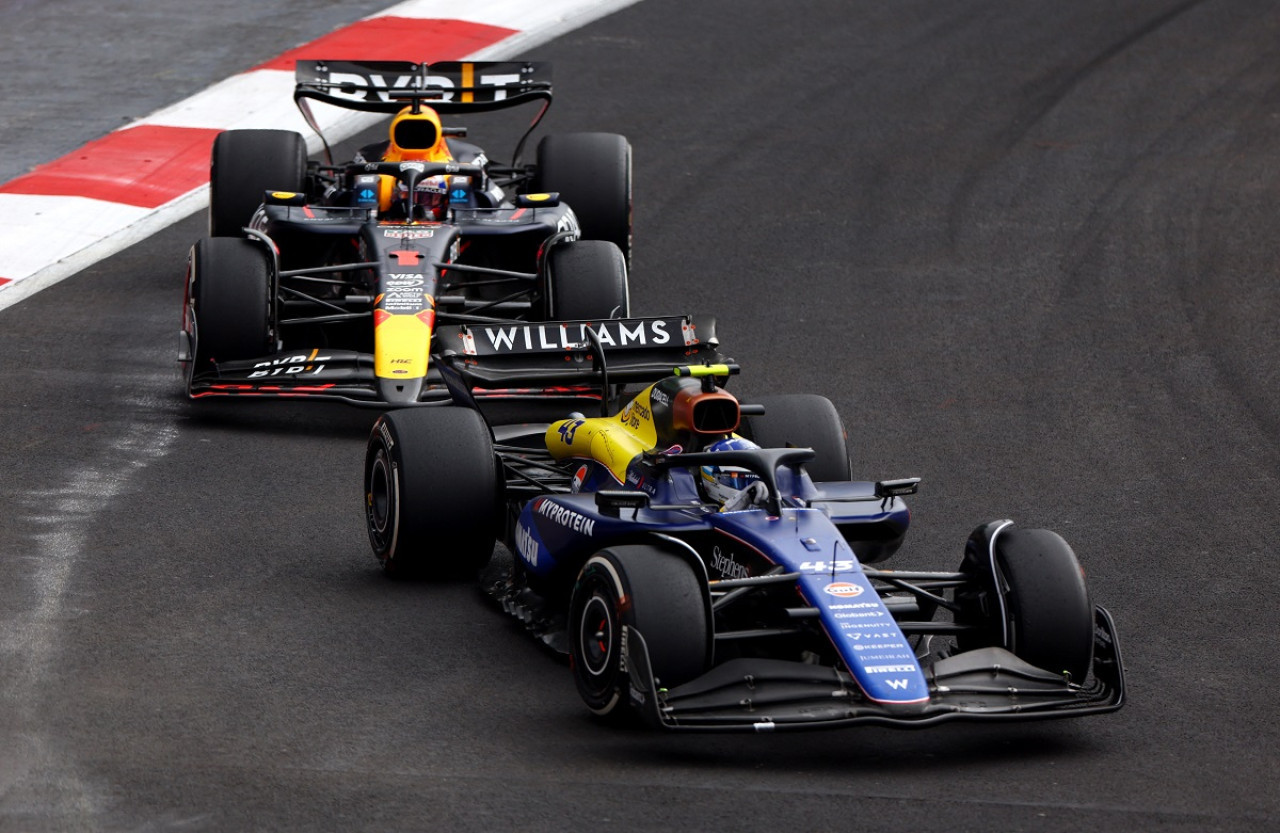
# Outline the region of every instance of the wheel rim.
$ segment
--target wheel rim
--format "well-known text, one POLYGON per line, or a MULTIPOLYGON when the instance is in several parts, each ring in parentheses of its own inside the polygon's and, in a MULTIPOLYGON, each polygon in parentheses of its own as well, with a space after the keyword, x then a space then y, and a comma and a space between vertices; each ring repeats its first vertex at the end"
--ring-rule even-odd
POLYGON ((600 688, 607 687, 608 682, 601 679, 610 672, 614 653, 613 649, 615 625, 612 604, 596 591, 584 606, 579 621, 579 630, 578 639, 583 671, 592 678, 600 688))
POLYGON ((380 536, 385 538, 390 522, 392 499, 391 477, 384 451, 379 451, 370 468, 367 498, 368 504, 369 520, 372 527, 380 536))

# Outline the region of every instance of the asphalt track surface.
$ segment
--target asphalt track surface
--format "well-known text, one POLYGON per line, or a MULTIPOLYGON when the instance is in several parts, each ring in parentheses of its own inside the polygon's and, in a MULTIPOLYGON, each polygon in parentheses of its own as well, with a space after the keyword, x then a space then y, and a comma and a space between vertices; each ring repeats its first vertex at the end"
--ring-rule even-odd
MULTIPOLYGON (((359 505, 360 459, 371 414, 329 406, 230 408, 204 415, 180 400, 175 362, 183 256, 204 225, 196 216, 0 314, 0 830, 907 830, 1259 830, 1280 821, 1276 574, 1280 393, 1275 194, 1280 193, 1280 17, 1267 2, 786 3, 647 0, 536 50, 556 65, 557 100, 547 127, 625 132, 635 145, 637 245, 631 294, 637 313, 717 312, 726 348, 746 367, 737 392, 803 391, 831 396, 850 428, 858 474, 925 478, 899 567, 953 567, 970 528, 998 516, 1062 531, 1083 558, 1095 600, 1114 611, 1125 650, 1131 702, 1116 715, 1058 723, 762 736, 668 736, 598 727, 581 706, 566 668, 539 650, 467 585, 389 583, 369 556, 359 505)), ((383 4, 209 2, 193 6, 0 2, 0 48, 6 56, 0 124, 6 178, 383 4)))

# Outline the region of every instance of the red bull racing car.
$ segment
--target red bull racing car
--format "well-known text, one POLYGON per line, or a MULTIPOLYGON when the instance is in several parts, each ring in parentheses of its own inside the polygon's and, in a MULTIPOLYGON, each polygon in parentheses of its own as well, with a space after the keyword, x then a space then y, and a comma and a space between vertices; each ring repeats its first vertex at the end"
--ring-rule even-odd
POLYGON ((624 319, 629 313, 627 270, 631 244, 631 164, 629 143, 617 134, 579 133, 543 137, 532 164, 521 163, 522 148, 552 100, 548 66, 531 62, 452 62, 429 65, 394 62, 299 61, 294 98, 310 124, 319 132, 309 101, 392 115, 387 141, 363 148, 348 162, 335 164, 326 141, 324 162, 309 161, 303 136, 287 130, 237 130, 220 133, 212 150, 209 237, 195 243, 188 260, 179 356, 189 397, 318 397, 374 406, 405 406, 447 400, 447 393, 429 366, 431 352, 451 347, 433 341, 438 323, 624 319), (439 116, 499 109, 527 103, 541 105, 508 164, 497 164, 479 147, 464 141, 465 128, 445 126, 439 116))
MULTIPOLYGON (((879 566, 903 545, 910 518, 904 499, 917 490, 917 479, 852 481, 843 426, 831 402, 819 396, 778 396, 743 405, 722 386, 738 368, 719 361, 712 322, 687 319, 679 329, 702 338, 623 345, 619 326, 597 333, 585 325, 564 353, 518 354, 523 332, 502 343, 518 348, 495 353, 491 338, 477 340, 470 355, 440 362, 455 394, 455 407, 393 411, 380 417, 369 439, 365 467, 365 511, 372 548, 388 573, 440 575, 483 571, 482 586, 542 642, 567 656, 585 705, 601 717, 640 716, 653 725, 675 730, 762 731, 874 724, 906 728, 957 720, 1006 721, 1080 716, 1115 711, 1124 703, 1123 669, 1115 627, 1108 611, 1092 604, 1077 556, 1058 534, 997 520, 975 528, 953 570, 897 571, 879 566), (566 378, 593 379, 607 395, 622 382, 646 384, 590 416, 577 412, 545 425, 489 425, 468 394, 475 387, 566 378), (689 363, 662 366, 682 352, 689 363)), ((680 321, 624 322, 631 332, 676 332, 680 321)))

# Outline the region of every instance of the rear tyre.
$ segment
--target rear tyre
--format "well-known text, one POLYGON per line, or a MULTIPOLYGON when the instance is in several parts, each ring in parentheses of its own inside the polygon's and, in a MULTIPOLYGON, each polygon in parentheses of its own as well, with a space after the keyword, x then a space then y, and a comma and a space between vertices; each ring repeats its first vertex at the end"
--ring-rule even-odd
POLYGON ((610 241, 623 253, 624 262, 630 265, 632 244, 632 172, 631 147, 624 136, 608 133, 567 133, 545 136, 537 146, 537 171, 532 190, 536 192, 559 192, 562 201, 570 206, 577 217, 585 239, 610 241))
POLYGON ((480 414, 468 409, 443 407, 407 409, 386 413, 377 419, 368 441, 364 471, 366 525, 371 545, 386 574, 396 577, 457 578, 473 576, 491 557, 501 517, 496 462, 490 431, 480 414))
POLYGON ((739 433, 764 448, 807 447, 814 449, 815 459, 806 467, 813 481, 847 481, 852 479, 846 432, 839 414, 832 403, 824 396, 808 394, 793 394, 759 397, 753 401, 764 406, 765 414, 761 416, 750 415, 744 416, 739 433))
POLYGON ((642 634, 647 644, 652 671, 660 687, 672 688, 698 677, 709 668, 712 657, 711 624, 701 582, 691 566, 679 557, 651 545, 609 547, 590 558, 581 570, 571 596, 569 620, 571 666, 581 698, 594 713, 617 721, 627 714, 628 673, 622 666, 622 627, 630 627, 642 634))
POLYGON ((194 245, 189 256, 189 289, 194 317, 194 339, 193 370, 204 370, 213 363, 259 358, 272 352, 273 344, 270 322, 270 301, 272 261, 264 245, 249 239, 203 238, 194 245))
POLYGON ((578 320, 597 321, 630 316, 627 268, 623 255, 613 243, 599 240, 580 240, 553 247, 548 255, 545 311, 547 320, 573 321, 578 320))
POLYGON ((961 605, 960 620, 975 624, 986 623, 989 644, 1001 645, 1034 666, 1055 673, 1068 674, 1073 682, 1083 683, 1092 665, 1094 614, 1080 562, 1067 542, 1055 532, 1041 529, 1020 529, 998 523, 977 528, 971 538, 961 570, 978 577, 979 594, 958 594, 957 600, 961 605), (995 534, 994 565, 990 540, 995 534), (1002 590, 1003 606, 995 595, 1002 590))
POLYGON ((269 190, 300 192, 305 191, 307 158, 306 144, 302 136, 294 131, 260 129, 227 130, 217 136, 213 145, 210 178, 210 206, 209 213, 210 235, 216 237, 238 237, 263 201, 263 192, 269 190))

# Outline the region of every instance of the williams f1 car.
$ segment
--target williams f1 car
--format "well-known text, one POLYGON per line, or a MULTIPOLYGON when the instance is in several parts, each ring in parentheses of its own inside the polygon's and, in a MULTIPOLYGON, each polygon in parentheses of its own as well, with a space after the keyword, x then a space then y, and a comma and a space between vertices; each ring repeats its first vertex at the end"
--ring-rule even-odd
POLYGON ((209 237, 196 242, 188 258, 179 356, 190 398, 238 396, 324 398, 374 406, 407 406, 449 399, 429 361, 438 324, 626 318, 629 312, 627 269, 631 243, 631 148, 623 136, 601 133, 552 134, 540 140, 534 164, 521 164, 521 150, 552 100, 548 66, 526 62, 437 63, 299 61, 294 98, 308 123, 319 133, 310 100, 362 111, 393 114, 387 141, 361 149, 350 162, 335 164, 325 141, 325 162, 308 161, 306 142, 296 131, 235 129, 218 135, 212 150, 209 237), (480 147, 464 141, 465 128, 443 126, 439 115, 494 110, 530 102, 541 105, 508 165, 494 164, 480 147))
POLYGON ((592 416, 576 413, 545 425, 489 425, 466 393, 478 384, 510 384, 504 377, 540 376, 533 363, 494 370, 483 357, 441 362, 468 382, 454 381, 457 407, 392 411, 379 417, 368 442, 364 476, 367 529, 375 553, 388 573, 440 575, 482 571, 482 586, 542 642, 567 655, 580 696, 594 713, 612 718, 639 714, 652 725, 678 730, 761 731, 874 724, 906 728, 964 719, 998 721, 1071 717, 1115 711, 1125 699, 1120 650, 1111 615, 1092 604, 1077 556, 1059 535, 1001 520, 981 525, 970 535, 955 570, 897 571, 877 566, 901 547, 910 520, 904 498, 916 492, 918 479, 851 481, 844 428, 831 402, 820 396, 775 396, 744 405, 722 387, 737 366, 719 363, 714 343, 701 345, 695 362, 662 370, 615 349, 616 330, 574 367, 581 377, 609 375, 602 388, 659 372, 645 388, 592 416))

